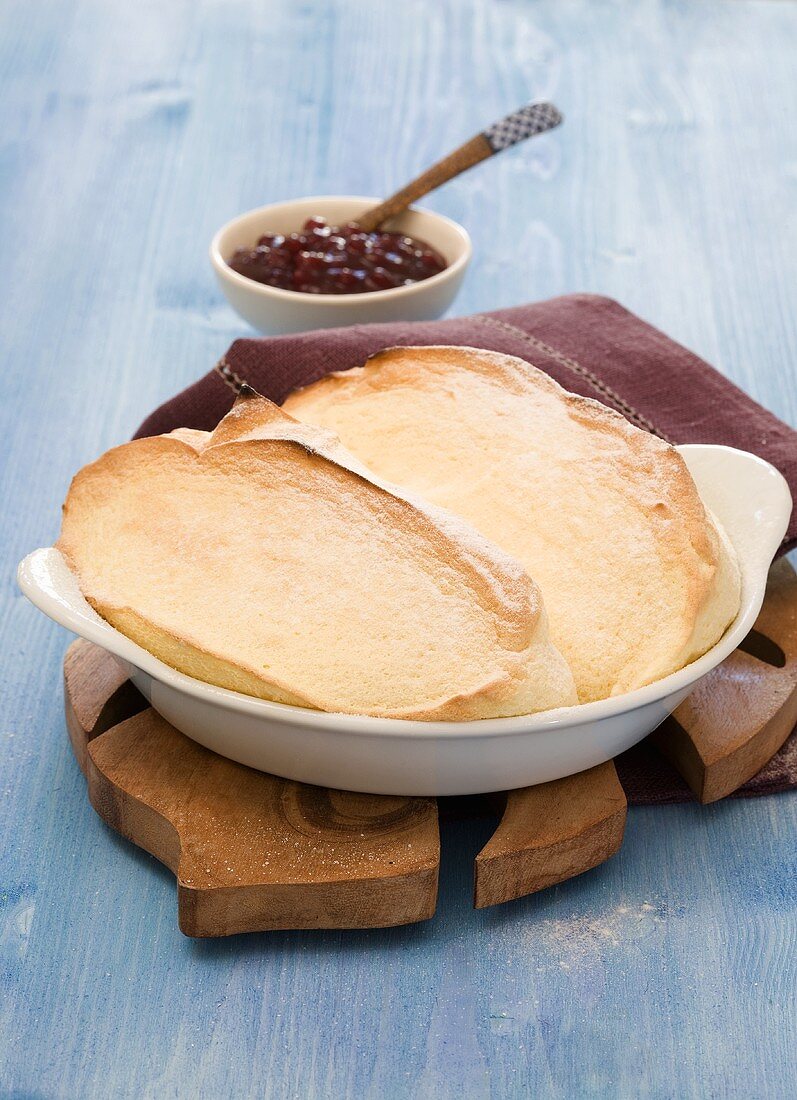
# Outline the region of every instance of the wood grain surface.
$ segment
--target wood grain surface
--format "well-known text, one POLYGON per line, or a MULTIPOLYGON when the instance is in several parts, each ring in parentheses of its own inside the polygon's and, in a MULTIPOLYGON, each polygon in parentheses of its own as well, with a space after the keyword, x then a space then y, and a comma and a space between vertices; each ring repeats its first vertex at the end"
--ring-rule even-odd
POLYGON ((627 803, 613 763, 608 762, 581 773, 538 786, 509 791, 499 827, 475 859, 475 907, 481 908, 516 899, 565 881, 602 863, 620 850, 625 826, 627 803))
POLYGON ((797 575, 789 561, 781 560, 771 569, 764 605, 753 630, 744 644, 700 683, 696 689, 652 735, 658 749, 678 769, 703 804, 725 797, 759 772, 791 734, 797 721, 797 575))
POLYGON ((226 219, 264 202, 325 192, 384 196, 466 136, 525 101, 551 98, 567 117, 563 127, 485 162, 429 198, 428 205, 464 223, 474 239, 474 260, 454 309, 465 314, 576 290, 608 293, 698 352, 783 418, 797 423, 797 244, 794 221, 797 145, 793 116, 797 7, 789 0, 537 0, 408 0, 171 1, 7 0, 0 12, 2 333, 0 424, 2 511, 0 807, 0 1095, 28 1100, 207 1098, 581 1098, 787 1097, 797 1076, 797 867, 797 797, 630 810, 622 849, 600 869, 505 907, 472 910, 472 859, 490 837, 492 821, 445 825, 436 917, 422 924, 380 931, 281 932, 192 942, 176 929, 173 874, 96 822, 64 730, 59 686, 65 634, 26 603, 13 584, 13 567, 26 552, 53 541, 68 481, 78 467, 129 435, 156 404, 209 368, 244 327, 223 303, 207 260, 209 238, 226 219))
POLYGON ((146 708, 146 701, 129 680, 122 666, 109 653, 78 638, 65 653, 63 671, 66 727, 77 763, 82 771, 86 774, 88 745, 96 737, 146 708))
POLYGON ((228 761, 182 735, 151 708, 130 684, 121 683, 116 659, 86 641, 77 640, 65 655, 65 704, 67 728, 76 758, 86 776, 90 802, 106 824, 163 862, 176 875, 179 927, 188 937, 225 936, 245 932, 308 928, 380 928, 428 920, 435 912, 440 849, 435 798, 394 798, 330 790, 280 779, 228 761))
POLYGON ((287 928, 347 928, 396 926, 430 919, 436 904, 439 849, 436 802, 432 799, 389 798, 334 791, 293 783, 236 765, 190 741, 149 708, 90 742, 87 775, 91 803, 112 827, 158 857, 177 875, 179 924, 185 935, 202 937, 287 928))
MULTIPOLYGON (((430 920, 436 907, 439 865, 438 800, 358 794, 287 781, 229 761, 191 741, 155 712, 125 678, 115 657, 80 638, 68 648, 64 660, 64 699, 66 723, 75 758, 86 776, 90 804, 111 828, 160 860, 176 875, 179 927, 187 936, 212 937, 281 929, 378 928, 430 920)), ((480 908, 513 900, 590 870, 614 854, 622 841, 627 803, 612 762, 569 778, 507 794, 496 833, 475 860, 475 905, 480 908)))

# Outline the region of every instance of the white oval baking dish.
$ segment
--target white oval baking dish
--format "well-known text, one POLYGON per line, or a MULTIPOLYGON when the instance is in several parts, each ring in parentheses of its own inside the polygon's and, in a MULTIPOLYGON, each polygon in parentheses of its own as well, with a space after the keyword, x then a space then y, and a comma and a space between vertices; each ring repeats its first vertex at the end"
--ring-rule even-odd
POLYGON ((152 706, 183 733, 216 752, 254 768, 309 783, 357 791, 401 795, 459 795, 503 790, 541 783, 583 770, 614 757, 645 737, 688 695, 697 682, 734 650, 753 625, 762 604, 769 566, 784 536, 791 512, 791 497, 785 480, 774 467, 752 454, 721 446, 692 445, 679 448, 691 471, 703 500, 724 526, 739 558, 742 578, 741 611, 721 640, 701 658, 665 679, 621 696, 530 716, 461 722, 425 722, 333 714, 269 702, 203 683, 170 668, 113 628, 90 608, 60 553, 54 548, 36 550, 19 565, 18 580, 23 593, 50 618, 115 655, 152 706))

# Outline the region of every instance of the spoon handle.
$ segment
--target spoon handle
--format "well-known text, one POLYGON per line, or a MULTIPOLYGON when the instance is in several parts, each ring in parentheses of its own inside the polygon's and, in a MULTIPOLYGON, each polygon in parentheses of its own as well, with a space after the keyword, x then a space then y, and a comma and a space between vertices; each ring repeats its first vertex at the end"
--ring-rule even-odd
POLYGON ((461 173, 493 155, 522 141, 556 127, 564 120, 554 104, 543 102, 527 105, 501 119, 457 148, 387 199, 357 219, 362 230, 370 233, 384 222, 400 213, 415 201, 461 173))

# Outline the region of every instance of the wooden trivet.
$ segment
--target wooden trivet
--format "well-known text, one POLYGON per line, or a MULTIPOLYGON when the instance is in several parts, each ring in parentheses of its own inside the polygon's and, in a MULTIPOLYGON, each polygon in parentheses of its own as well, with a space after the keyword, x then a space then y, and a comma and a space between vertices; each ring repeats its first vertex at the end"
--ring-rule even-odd
MULTIPOLYGON (((76 641, 68 649, 64 664, 66 721, 76 758, 86 776, 90 801, 107 824, 169 866, 177 877, 179 926, 189 936, 217 936, 272 929, 385 927, 428 919, 435 911, 439 862, 438 807, 435 799, 364 795, 309 786, 258 772, 220 757, 181 734, 149 707, 109 654, 88 642, 76 641)), ((783 560, 772 569, 765 606, 750 637, 693 694, 652 737, 704 803, 725 796, 752 776, 781 747, 797 720, 797 576, 783 560)), ((620 849, 626 817, 626 799, 612 762, 573 776, 506 794, 499 827, 475 860, 475 906, 484 907, 511 900, 563 881, 600 864, 620 849)))
POLYGON ((674 765, 702 803, 709 803, 727 796, 759 772, 785 742, 797 723, 797 575, 787 559, 780 559, 770 569, 765 600, 755 626, 736 651, 702 681, 693 692, 651 736, 656 748, 674 765))

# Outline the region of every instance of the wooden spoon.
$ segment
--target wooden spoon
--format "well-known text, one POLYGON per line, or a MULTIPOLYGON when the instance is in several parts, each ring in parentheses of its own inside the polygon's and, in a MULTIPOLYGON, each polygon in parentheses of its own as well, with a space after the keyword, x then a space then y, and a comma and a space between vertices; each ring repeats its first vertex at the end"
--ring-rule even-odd
POLYGON ((524 140, 554 128, 563 121, 563 117, 552 103, 544 102, 529 104, 501 119, 457 148, 387 199, 357 219, 359 225, 364 232, 372 232, 384 222, 405 210, 409 205, 451 179, 482 161, 524 140))

